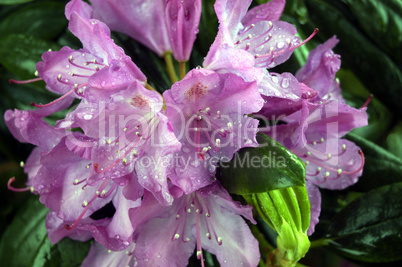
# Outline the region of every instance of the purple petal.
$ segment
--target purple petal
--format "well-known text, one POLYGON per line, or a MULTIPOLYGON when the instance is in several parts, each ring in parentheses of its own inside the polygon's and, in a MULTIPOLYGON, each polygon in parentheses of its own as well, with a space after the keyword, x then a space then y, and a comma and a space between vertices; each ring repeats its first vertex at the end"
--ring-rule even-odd
POLYGON ((217 0, 215 3, 214 8, 218 18, 220 24, 229 30, 229 35, 234 39, 236 35, 242 27, 241 20, 246 14, 249 7, 251 3, 251 0, 217 0))
MULTIPOLYGON (((51 243, 55 244, 65 237, 68 237, 72 239, 84 242, 92 238, 91 232, 84 230, 80 229, 79 226, 71 230, 66 230, 65 225, 70 222, 62 220, 57 216, 56 212, 51 211, 47 214, 46 221, 46 227, 48 236, 51 243)), ((82 221, 89 222, 94 221, 88 218, 82 221)))
MULTIPOLYGON (((195 241, 191 234, 189 232, 188 226, 193 220, 187 222, 187 227, 185 224, 185 232, 188 234, 182 238, 188 238, 188 241, 184 242, 181 237, 175 241, 173 238, 175 232, 173 231, 181 225, 177 223, 181 221, 176 220, 175 214, 171 213, 169 217, 163 218, 156 218, 148 222, 141 231, 136 242, 136 247, 134 253, 137 260, 140 266, 187 266, 188 260, 194 251, 195 241)), ((172 212, 174 212, 173 207, 176 207, 176 205, 172 207, 172 212)))
POLYGON ((309 104, 308 128, 305 135, 309 135, 311 139, 321 140, 321 138, 328 139, 335 137, 340 138, 355 128, 366 126, 368 122, 367 117, 366 109, 355 109, 346 104, 338 102, 334 100, 329 100, 322 104, 309 104))
POLYGON ((184 62, 188 60, 190 56, 194 41, 198 32, 198 27, 201 14, 201 0, 188 0, 184 1, 180 0, 166 0, 165 15, 167 31, 169 36, 170 42, 175 59, 179 61, 184 62))
POLYGON ((313 183, 319 187, 329 189, 343 189, 357 182, 362 173, 363 159, 359 152, 361 149, 352 142, 343 139, 333 138, 321 142, 317 140, 314 144, 315 139, 311 139, 307 136, 309 143, 303 151, 299 149, 292 151, 306 162, 306 179, 313 183))
POLYGON ((38 116, 36 111, 30 110, 26 110, 22 111, 16 109, 13 111, 11 110, 7 110, 4 115, 5 122, 10 131, 17 140, 24 143, 30 143, 40 147, 45 151, 47 151, 53 148, 65 134, 64 130, 60 130, 53 127, 47 124, 42 118, 38 116))
POLYGON ((137 266, 136 260, 133 256, 133 251, 135 247, 135 244, 133 244, 125 250, 119 251, 111 251, 107 249, 95 241, 91 246, 89 252, 87 256, 82 263, 81 267, 105 266, 128 266, 132 267, 137 266))
POLYGON ((270 22, 272 21, 261 21, 246 27, 240 31, 234 40, 235 47, 238 49, 242 49, 255 56, 255 67, 261 67, 272 68, 286 61, 290 57, 293 52, 293 47, 300 43, 300 38, 295 37, 296 32, 296 28, 292 25, 286 22, 278 21, 270 22))
POLYGON ((84 18, 89 19, 93 18, 92 17, 92 7, 85 2, 80 0, 72 0, 68 3, 67 4, 65 10, 65 15, 68 20, 70 20, 71 14, 74 12, 78 13, 78 14, 84 18))
MULTIPOLYGON (((334 36, 323 44, 318 46, 310 52, 305 66, 304 66, 297 72, 296 76, 299 81, 316 90, 319 94, 319 99, 325 99, 329 92, 329 90, 332 86, 332 93, 336 93, 339 98, 340 94, 340 88, 336 86, 335 77, 336 73, 340 68, 341 61, 339 60, 340 56, 335 54, 332 50, 338 42, 338 39, 334 36)), ((343 101, 343 98, 338 99, 343 101)))
POLYGON ((310 225, 308 230, 307 233, 309 236, 313 234, 315 229, 315 225, 319 222, 319 217, 321 210, 321 195, 319 189, 314 184, 307 180, 306 183, 306 187, 310 204, 310 225))
POLYGON ((264 21, 278 21, 280 17, 281 16, 285 6, 285 0, 273 0, 263 4, 259 5, 249 10, 246 14, 241 21, 243 25, 248 26, 252 24, 256 24, 257 22, 264 21))
POLYGON ((165 4, 165 0, 149 0, 145 1, 141 0, 90 0, 91 3, 94 9, 94 17, 103 21, 113 30, 124 33, 138 41, 152 50, 160 56, 171 50, 170 44, 167 31, 164 12, 165 4))
POLYGON ((112 201, 116 211, 106 229, 109 236, 114 237, 119 236, 119 239, 123 241, 131 241, 130 238, 134 231, 134 229, 132 226, 129 215, 129 209, 137 207, 141 205, 141 199, 137 199, 136 201, 129 200, 124 197, 122 193, 122 189, 120 186, 117 190, 116 194, 112 201))
POLYGON ((217 161, 222 158, 231 159, 234 153, 242 147, 257 146, 255 136, 257 128, 257 121, 246 115, 258 111, 262 105, 262 99, 257 89, 255 82, 248 83, 234 74, 218 74, 212 71, 204 69, 190 71, 183 80, 174 84, 170 90, 165 91, 164 95, 167 105, 167 114, 174 128, 175 133, 182 143, 182 151, 174 155, 175 163, 175 168, 170 176, 174 184, 181 187, 187 194, 210 183, 215 174, 217 161))

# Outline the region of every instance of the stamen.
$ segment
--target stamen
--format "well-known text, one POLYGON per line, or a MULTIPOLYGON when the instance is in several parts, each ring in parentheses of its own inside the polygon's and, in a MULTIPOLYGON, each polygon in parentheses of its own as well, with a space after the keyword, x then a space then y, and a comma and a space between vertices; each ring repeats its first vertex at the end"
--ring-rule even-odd
MULTIPOLYGON (((335 169, 328 166, 321 166, 327 170, 328 170, 325 174, 324 179, 323 181, 316 181, 306 178, 307 179, 316 184, 320 184, 324 183, 328 180, 334 180, 338 178, 341 174, 350 175, 355 174, 359 172, 363 169, 365 162, 365 158, 363 153, 360 149, 359 152, 358 152, 361 157, 362 161, 360 167, 357 169, 353 171, 344 171, 341 169, 335 169), (328 179, 329 175, 330 177, 330 172, 327 172, 330 171, 337 173, 337 178, 333 179, 328 179)), ((315 164, 320 165, 320 163, 311 159, 309 159, 315 163, 315 164)), ((321 167, 318 167, 317 169, 318 173, 321 169, 321 167)), ((314 175, 308 175, 311 176, 316 176, 314 175)))
POLYGON ((29 191, 33 192, 34 191, 33 187, 20 188, 16 188, 12 186, 11 187, 11 182, 12 184, 15 180, 15 177, 11 177, 8 181, 7 186, 8 189, 15 192, 22 192, 29 191))
POLYGON ((41 108, 50 106, 58 102, 59 102, 68 96, 76 91, 75 87, 74 89, 71 90, 62 96, 54 100, 47 104, 37 104, 33 102, 31 102, 31 105, 35 107, 41 108))
MULTIPOLYGON (((204 262, 201 245, 200 225, 200 221, 199 218, 200 214, 198 213, 196 213, 196 226, 197 244, 197 260, 198 258, 201 262, 202 267, 204 267, 204 262)), ((197 196, 195 196, 194 201, 196 210, 197 210, 199 205, 197 196)), ((197 194, 196 192, 195 194, 197 194)))
POLYGON ((311 35, 302 42, 294 46, 291 46, 291 43, 289 39, 286 40, 288 46, 287 48, 277 52, 271 53, 273 52, 273 48, 271 47, 270 51, 268 54, 262 55, 255 55, 255 58, 260 58, 267 57, 267 59, 259 62, 256 62, 256 65, 261 66, 269 66, 273 61, 275 57, 287 52, 291 51, 303 45, 307 42, 313 38, 318 31, 318 28, 316 28, 311 35))
POLYGON ((15 80, 13 79, 9 79, 9 83, 12 84, 12 83, 19 84, 26 84, 39 81, 44 80, 41 78, 33 78, 35 79, 31 79, 22 81, 15 80))
POLYGON ((363 103, 362 107, 359 108, 362 109, 368 106, 368 105, 371 101, 373 97, 373 94, 370 94, 368 98, 364 104, 363 103))
POLYGON ((70 230, 74 229, 79 222, 88 210, 91 205, 96 198, 98 197, 100 189, 101 190, 103 190, 110 181, 111 180, 107 180, 103 182, 89 202, 84 201, 82 205, 86 207, 84 209, 77 219, 71 226, 67 224, 63 226, 68 230, 70 230), (84 205, 85 204, 87 205, 84 205))

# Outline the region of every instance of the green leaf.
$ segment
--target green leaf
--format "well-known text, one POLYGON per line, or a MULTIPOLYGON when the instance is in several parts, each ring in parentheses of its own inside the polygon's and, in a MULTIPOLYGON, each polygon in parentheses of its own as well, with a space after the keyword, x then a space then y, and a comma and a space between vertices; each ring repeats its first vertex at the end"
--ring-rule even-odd
POLYGON ((355 134, 349 133, 346 138, 352 141, 362 149, 365 157, 365 163, 363 171, 363 176, 359 178, 359 182, 353 186, 353 190, 366 191, 385 185, 397 182, 402 182, 402 160, 386 150, 370 141, 367 140, 355 134))
POLYGON ((386 142, 386 146, 388 151, 399 157, 401 160, 402 158, 402 122, 400 121, 392 130, 387 137, 386 142))
POLYGON ((221 162, 218 178, 224 186, 229 192, 242 195, 266 192, 271 190, 295 186, 304 186, 305 182, 305 164, 296 156, 279 143, 262 133, 257 133, 257 140, 260 146, 256 148, 244 148, 235 154, 233 158, 230 162, 221 162))
MULTIPOLYGON (((317 26, 325 25, 325 29, 320 32, 328 38, 336 34, 340 41, 335 50, 337 53, 342 55, 342 63, 348 66, 372 93, 388 107, 400 116, 402 115, 402 95, 400 92, 402 81, 402 74, 401 70, 390 58, 387 54, 382 51, 374 44, 357 28, 336 8, 328 4, 322 0, 305 0, 309 13, 310 18, 314 21, 317 26)), ((331 3, 340 3, 337 1, 331 1, 331 3)))
POLYGON ((0 23, 0 36, 4 36, 10 34, 22 33, 44 39, 52 39, 62 34, 67 26, 67 20, 64 15, 64 10, 65 6, 63 2, 45 1, 43 2, 36 2, 25 5, 13 12, 7 15, 0 23))
POLYGON ((23 34, 12 34, 4 36, 0 39, 1 46, 0 47, 0 63, 4 65, 7 69, 23 79, 28 79, 33 78, 36 70, 35 66, 37 62, 41 61, 41 55, 49 49, 58 50, 59 48, 58 46, 52 43, 32 36, 28 36, 23 34))
POLYGON ((72 240, 68 238, 64 238, 51 248, 50 256, 46 263, 43 267, 79 267, 87 255, 90 249, 91 241, 83 242, 72 240))
POLYGON ((385 1, 373 0, 347 0, 348 5, 361 26, 367 35, 370 36, 371 40, 384 50, 388 55, 392 55, 393 59, 399 63, 402 63, 402 2, 398 0, 389 0, 385 1))
POLYGON ((357 260, 369 262, 388 262, 402 260, 402 255, 399 250, 402 245, 401 231, 402 227, 402 184, 401 182, 374 189, 351 203, 333 218, 328 228, 328 237, 335 239, 328 245, 333 249, 343 255, 357 260))
POLYGON ((20 209, 11 223, 8 227, 4 234, 0 244, 0 261, 3 266, 43 266, 46 258, 50 254, 51 244, 47 236, 45 224, 45 220, 48 209, 46 208, 39 202, 37 197, 31 197, 20 209))
POLYGON ((20 4, 30 2, 34 0, 0 0, 0 5, 7 5, 20 4))

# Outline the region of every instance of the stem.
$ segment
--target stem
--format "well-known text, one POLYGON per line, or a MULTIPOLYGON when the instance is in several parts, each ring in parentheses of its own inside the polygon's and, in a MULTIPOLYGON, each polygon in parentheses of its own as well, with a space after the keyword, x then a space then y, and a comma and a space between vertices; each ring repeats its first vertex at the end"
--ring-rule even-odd
POLYGON ((331 241, 331 239, 327 239, 323 238, 322 239, 318 239, 318 240, 311 241, 311 244, 310 249, 313 248, 321 247, 324 246, 328 245, 331 241))
POLYGON ((148 83, 146 83, 145 85, 145 89, 146 87, 149 91, 150 90, 156 91, 156 89, 155 89, 148 83))
POLYGON ((172 83, 175 83, 177 81, 177 77, 174 66, 172 60, 172 53, 168 53, 164 54, 164 57, 168 73, 169 76, 172 83))
POLYGON ((180 71, 180 79, 183 79, 185 77, 186 73, 186 62, 181 62, 179 63, 180 71))

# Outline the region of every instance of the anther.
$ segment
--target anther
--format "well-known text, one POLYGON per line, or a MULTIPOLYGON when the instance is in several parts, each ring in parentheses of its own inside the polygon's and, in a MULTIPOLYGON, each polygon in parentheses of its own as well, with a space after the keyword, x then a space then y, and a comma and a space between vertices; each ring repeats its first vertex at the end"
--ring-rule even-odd
POLYGON ((220 139, 216 139, 215 143, 216 147, 220 147, 221 140, 220 139))
POLYGON ((176 233, 173 238, 173 240, 176 240, 180 238, 180 235, 177 233, 176 233))
POLYGON ((200 259, 202 255, 202 252, 201 251, 197 251, 196 253, 197 257, 197 259, 200 259))

